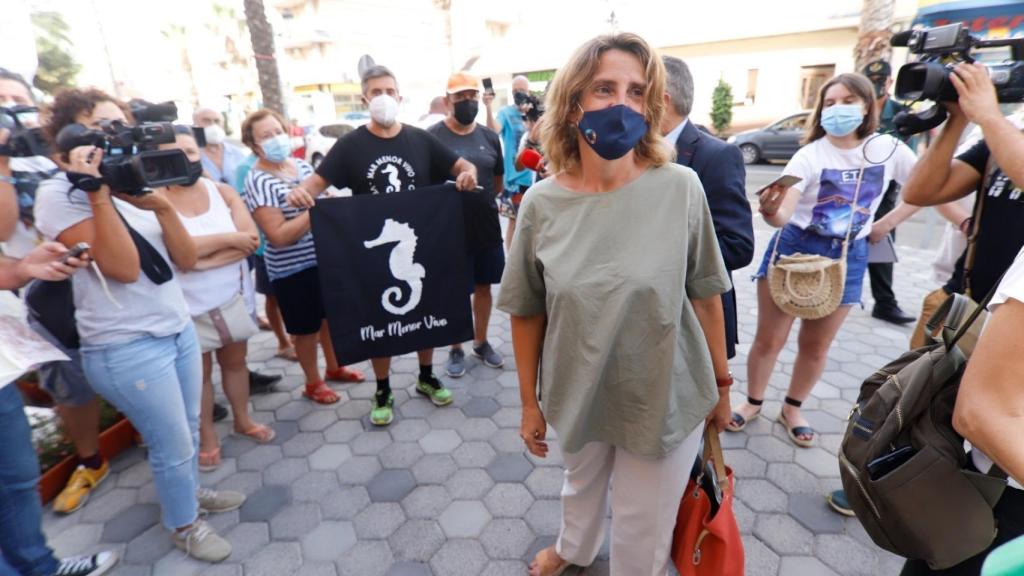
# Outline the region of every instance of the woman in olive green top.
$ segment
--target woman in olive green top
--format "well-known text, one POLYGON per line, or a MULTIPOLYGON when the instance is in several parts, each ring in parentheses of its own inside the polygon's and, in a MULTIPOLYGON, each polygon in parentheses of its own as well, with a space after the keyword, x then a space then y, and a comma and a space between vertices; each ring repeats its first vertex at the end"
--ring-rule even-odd
POLYGON ((670 162, 671 150, 657 132, 663 110, 664 67, 647 44, 636 35, 622 34, 595 38, 580 48, 556 76, 549 91, 542 129, 543 146, 553 176, 535 184, 524 197, 497 307, 512 315, 512 336, 523 404, 521 434, 530 452, 544 458, 547 421, 557 431, 567 469, 562 495, 562 529, 556 545, 540 552, 529 569, 532 576, 560 575, 569 564, 590 565, 603 542, 610 479, 615 478, 612 507, 611 573, 616 575, 655 576, 666 574, 677 509, 696 455, 705 418, 724 426, 729 421, 728 372, 720 295, 730 288, 702 187, 694 171, 670 162), (537 397, 538 374, 542 390, 543 407, 537 397))

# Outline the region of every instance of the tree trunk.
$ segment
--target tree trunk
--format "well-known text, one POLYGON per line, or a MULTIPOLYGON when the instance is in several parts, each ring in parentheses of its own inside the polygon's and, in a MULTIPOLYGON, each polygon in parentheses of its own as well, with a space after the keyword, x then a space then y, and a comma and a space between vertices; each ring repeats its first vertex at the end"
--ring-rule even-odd
POLYGON ((281 84, 275 52, 273 30, 265 15, 263 0, 244 0, 244 9, 257 68, 259 84, 263 101, 263 106, 285 115, 285 110, 281 84))
POLYGON ((877 60, 890 61, 892 53, 892 49, 889 42, 893 34, 891 30, 893 24, 895 0, 863 0, 858 38, 854 51, 856 71, 860 72, 867 64, 877 60))

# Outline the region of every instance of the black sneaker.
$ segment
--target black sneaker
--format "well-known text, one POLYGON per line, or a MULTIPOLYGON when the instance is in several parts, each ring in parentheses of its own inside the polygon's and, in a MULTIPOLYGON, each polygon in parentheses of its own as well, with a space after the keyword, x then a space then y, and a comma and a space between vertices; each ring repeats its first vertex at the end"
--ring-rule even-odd
POLYGON ((213 420, 216 422, 222 421, 228 417, 229 413, 226 407, 218 403, 214 403, 213 410, 213 420))
POLYGON ((844 490, 835 490, 827 496, 827 502, 834 511, 842 515, 854 518, 855 514, 850 506, 844 490))
POLYGON ((106 551, 91 555, 87 555, 65 558, 61 560, 57 570, 54 576, 99 576, 110 570, 117 562, 118 558, 115 552, 111 551, 106 551))
POLYGON ((279 375, 274 376, 259 373, 255 371, 249 371, 249 385, 251 394, 265 394, 273 391, 275 386, 283 377, 279 375))
POLYGON ((473 347, 473 354, 482 360, 484 364, 492 368, 499 368, 503 367, 504 363, 503 357, 486 341, 478 347, 473 347))

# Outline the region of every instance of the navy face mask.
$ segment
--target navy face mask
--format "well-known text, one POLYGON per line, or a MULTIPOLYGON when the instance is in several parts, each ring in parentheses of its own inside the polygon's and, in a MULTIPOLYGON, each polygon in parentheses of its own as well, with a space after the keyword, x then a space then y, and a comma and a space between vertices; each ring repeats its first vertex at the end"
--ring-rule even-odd
POLYGON ((585 112, 577 126, 585 140, 598 155, 607 160, 614 160, 622 157, 632 150, 648 131, 649 127, 643 115, 622 104, 585 112))

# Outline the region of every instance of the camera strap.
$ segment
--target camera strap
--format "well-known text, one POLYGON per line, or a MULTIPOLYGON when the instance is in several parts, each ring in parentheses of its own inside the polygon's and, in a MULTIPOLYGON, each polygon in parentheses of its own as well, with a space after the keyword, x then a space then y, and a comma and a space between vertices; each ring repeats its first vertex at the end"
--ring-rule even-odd
POLYGON ((972 297, 971 274, 976 259, 977 245, 985 198, 995 172, 998 167, 991 152, 978 190, 974 210, 972 215, 971 230, 967 239, 967 246, 964 264, 963 278, 966 296, 972 297))
POLYGON ((136 247, 139 256, 140 268, 149 280, 158 285, 165 283, 174 277, 173 271, 168 263, 156 248, 131 226, 114 204, 114 209, 117 213, 126 227, 136 247))

